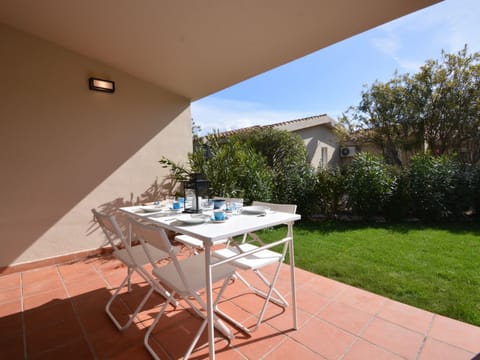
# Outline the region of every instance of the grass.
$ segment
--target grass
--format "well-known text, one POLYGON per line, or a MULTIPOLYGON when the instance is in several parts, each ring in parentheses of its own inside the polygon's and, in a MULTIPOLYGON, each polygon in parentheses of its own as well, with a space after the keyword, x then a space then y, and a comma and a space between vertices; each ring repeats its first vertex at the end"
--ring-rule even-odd
MULTIPOLYGON (((436 226, 425 226, 417 224, 384 224, 380 225, 349 223, 324 223, 302 222, 294 226, 296 266, 309 271, 433 312, 480 326, 480 223, 453 224, 436 226)), ((263 232, 262 236, 267 242, 279 239, 285 234, 285 229, 271 229, 263 232)))

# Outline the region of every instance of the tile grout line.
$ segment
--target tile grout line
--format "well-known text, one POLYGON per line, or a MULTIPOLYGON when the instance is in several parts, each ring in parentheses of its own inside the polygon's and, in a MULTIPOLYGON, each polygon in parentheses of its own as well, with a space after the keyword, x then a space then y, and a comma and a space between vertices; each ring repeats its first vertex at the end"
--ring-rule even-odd
MULTIPOLYGON (((373 319, 378 319, 397 326, 406 330, 408 330, 414 332, 418 334, 422 334, 421 333, 403 326, 392 321, 385 319, 380 316, 379 315, 381 311, 385 307, 387 303, 390 299, 386 297, 383 297, 385 300, 380 309, 373 315, 372 319, 369 323, 373 322, 373 319)), ((381 349, 391 354, 393 354, 400 357, 401 358, 405 358, 404 356, 400 354, 378 344, 374 343, 367 339, 360 336, 366 331, 366 327, 359 335, 359 336, 362 340, 367 342, 371 344, 377 348, 381 349)))
MULTIPOLYGON (((385 320, 378 316, 383 309, 387 305, 388 298, 384 298, 384 302, 375 313, 372 313, 370 318, 359 332, 358 334, 354 334, 346 330, 344 330, 351 334, 355 336, 355 340, 346 348, 344 352, 339 359, 344 359, 346 355, 350 352, 354 345, 360 340, 364 341, 369 343, 375 347, 392 354, 402 357, 401 355, 394 352, 389 349, 383 347, 370 341, 370 340, 366 339, 362 336, 375 319, 380 319, 385 320)), ((337 326, 339 329, 343 330, 342 329, 337 326)))
POLYGON ((58 266, 60 265, 55 265, 56 272, 59 277, 63 287, 68 297, 68 300, 73 311, 75 315, 75 317, 81 329, 84 338, 87 343, 88 346, 90 351, 94 358, 94 359, 98 359, 98 357, 96 353, 92 344, 91 343, 86 330, 77 311, 77 310, 72 301, 70 293, 65 283, 65 280, 60 272, 58 266))
POLYGON ((416 357, 417 360, 419 359, 421 354, 422 354, 424 348, 430 332, 433 326, 433 323, 436 317, 436 315, 434 312, 433 315, 431 319, 428 327, 425 334, 420 347, 417 352, 416 357))
MULTIPOLYGON (((104 271, 95 265, 92 265, 92 266, 94 270, 106 285, 106 289, 110 294, 111 297, 112 295, 112 290, 115 291, 116 289, 115 285, 111 283, 105 275, 104 271)), ((123 296, 118 296, 117 299, 120 303, 128 309, 133 312, 134 310, 135 309, 131 309, 127 302, 121 297, 123 296)), ((119 285, 116 286, 119 287, 119 285)), ((120 295, 122 294, 117 294, 120 295)))
MULTIPOLYGON (((425 336, 424 341, 420 350, 424 350, 423 349, 424 345, 429 338, 434 340, 435 341, 466 352, 473 354, 471 351, 462 347, 436 338, 430 336, 430 333, 433 326, 433 324, 435 320, 439 315, 435 313, 432 313, 433 315, 425 336)), ((417 359, 419 359, 420 354, 421 356, 421 351, 417 354, 417 359)))
MULTIPOLYGON (((286 342, 287 342, 289 338, 287 334, 281 334, 283 335, 283 339, 280 341, 275 344, 277 345, 271 346, 273 347, 261 356, 261 359, 263 359, 267 358, 270 354, 276 350, 282 345, 286 342)), ((279 330, 269 324, 262 324, 264 325, 274 329, 275 330, 279 330)))

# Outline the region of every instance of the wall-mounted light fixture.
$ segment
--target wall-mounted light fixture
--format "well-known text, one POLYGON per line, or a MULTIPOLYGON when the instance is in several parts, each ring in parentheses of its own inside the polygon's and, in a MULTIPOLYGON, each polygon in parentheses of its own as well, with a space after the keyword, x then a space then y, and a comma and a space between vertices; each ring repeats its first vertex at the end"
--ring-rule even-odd
POLYGON ((95 78, 91 77, 90 79, 89 77, 89 86, 90 90, 100 91, 104 92, 113 93, 115 90, 115 85, 114 81, 107 80, 95 78))

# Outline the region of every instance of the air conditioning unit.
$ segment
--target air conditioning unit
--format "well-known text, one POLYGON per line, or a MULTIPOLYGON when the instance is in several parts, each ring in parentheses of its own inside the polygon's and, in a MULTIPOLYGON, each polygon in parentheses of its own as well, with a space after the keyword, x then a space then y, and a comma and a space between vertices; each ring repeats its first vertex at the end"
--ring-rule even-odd
POLYGON ((352 146, 348 146, 350 147, 341 147, 340 150, 340 156, 343 157, 351 157, 355 155, 356 153, 356 147, 352 146))

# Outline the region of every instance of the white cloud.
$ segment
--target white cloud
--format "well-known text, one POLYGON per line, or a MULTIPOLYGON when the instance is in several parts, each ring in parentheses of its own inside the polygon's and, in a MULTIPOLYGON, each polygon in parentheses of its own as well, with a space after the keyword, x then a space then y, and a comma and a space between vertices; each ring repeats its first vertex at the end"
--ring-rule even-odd
POLYGON ((400 47, 400 43, 399 38, 395 36, 394 32, 388 30, 388 28, 385 28, 384 33, 385 33, 383 37, 375 37, 371 39, 372 45, 378 50, 386 55, 393 57, 397 54, 400 47))
POLYGON ((306 117, 316 115, 311 113, 280 110, 276 109, 272 109, 260 103, 237 100, 225 99, 214 97, 208 97, 192 103, 192 116, 196 124, 200 126, 202 135, 213 132, 213 130, 227 131, 257 125, 264 125, 306 117))
POLYGON ((480 26, 478 26, 478 15, 480 11, 480 0, 447 0, 443 2, 391 22, 375 29, 375 33, 370 40, 373 47, 381 53, 395 61, 402 71, 417 71, 427 58, 439 58, 441 48, 450 53, 460 51, 467 43, 471 52, 480 51, 480 26))

